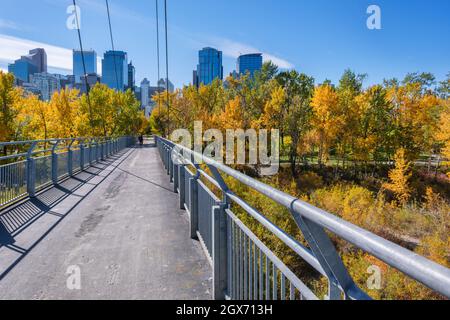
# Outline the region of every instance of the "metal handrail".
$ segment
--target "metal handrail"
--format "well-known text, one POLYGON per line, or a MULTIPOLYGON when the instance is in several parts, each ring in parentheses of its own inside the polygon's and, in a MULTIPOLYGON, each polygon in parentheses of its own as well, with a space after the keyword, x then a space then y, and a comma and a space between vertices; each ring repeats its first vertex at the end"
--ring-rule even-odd
MULTIPOLYGON (((290 210, 293 216, 300 216, 328 230, 343 239, 353 244, 357 247, 381 260, 428 287, 445 296, 450 298, 450 269, 445 267, 366 230, 325 211, 259 181, 214 160, 181 145, 175 144, 168 140, 161 137, 156 137, 171 149, 178 148, 177 153, 182 154, 184 159, 191 163, 194 159, 198 159, 209 166, 217 169, 247 186, 266 196, 281 205, 290 210)), ((232 197, 236 196, 230 190, 225 190, 225 194, 232 197)))
POLYGON ((0 147, 9 146, 13 145, 26 147, 17 148, 16 153, 8 154, 4 156, 0 156, 0 161, 11 160, 10 162, 0 165, 0 208, 26 196, 34 197, 37 189, 41 189, 51 184, 56 184, 62 179, 68 176, 72 176, 77 170, 83 170, 94 162, 102 160, 132 144, 131 137, 97 137, 91 138, 77 137, 75 138, 62 138, 39 140, 0 142, 0 147), (40 145, 41 150, 36 147, 45 142, 44 146, 40 145), (96 154, 91 154, 93 150, 96 154))

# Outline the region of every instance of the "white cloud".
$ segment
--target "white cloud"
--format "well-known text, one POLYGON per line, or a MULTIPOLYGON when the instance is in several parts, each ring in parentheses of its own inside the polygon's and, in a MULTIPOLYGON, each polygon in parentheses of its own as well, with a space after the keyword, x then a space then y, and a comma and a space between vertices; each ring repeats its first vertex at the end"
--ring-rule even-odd
POLYGON ((11 21, 0 18, 0 29, 7 29, 18 30, 20 29, 18 25, 15 23, 11 21))
POLYGON ((72 72, 72 50, 65 48, 20 38, 0 34, 0 46, 2 49, 0 52, 0 61, 10 63, 24 55, 28 54, 28 51, 35 48, 44 48, 47 54, 48 64, 49 68, 57 69, 68 72, 72 72))
POLYGON ((209 41, 210 45, 215 47, 223 52, 223 54, 227 56, 232 58, 236 58, 243 54, 256 53, 262 53, 264 61, 271 61, 279 67, 283 69, 290 69, 295 68, 293 64, 286 60, 276 56, 262 51, 249 45, 248 45, 231 40, 222 38, 211 38, 209 41))
MULTIPOLYGON (((48 68, 55 71, 70 74, 72 73, 72 68, 73 64, 72 57, 72 50, 65 48, 44 43, 0 34, 0 57, 0 68, 5 69, 6 64, 11 63, 20 58, 20 56, 28 54, 28 51, 35 48, 44 48, 47 54, 48 68)), ((97 57, 97 72, 101 74, 101 57, 97 57)))

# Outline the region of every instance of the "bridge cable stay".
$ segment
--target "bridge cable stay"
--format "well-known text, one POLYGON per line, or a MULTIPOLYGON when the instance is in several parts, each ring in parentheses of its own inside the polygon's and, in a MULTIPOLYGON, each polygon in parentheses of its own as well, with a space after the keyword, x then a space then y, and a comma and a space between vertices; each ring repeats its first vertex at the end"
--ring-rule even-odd
MULTIPOLYGON (((159 15, 158 0, 155 0, 156 6, 156 38, 157 46, 156 44, 157 50, 157 80, 158 96, 160 93, 159 83, 160 79, 160 49, 159 30, 159 15)), ((158 101, 158 110, 160 115, 161 113, 161 100, 159 96, 158 101)))
POLYGON ((119 90, 119 84, 116 59, 116 54, 113 37, 112 27, 110 14, 109 5, 109 1, 107 0, 105 0, 106 4, 107 13, 109 28, 110 37, 111 45, 113 53, 113 60, 115 73, 116 83, 117 90, 119 90))
POLYGON ((73 4, 74 8, 77 27, 77 31, 79 43, 80 48, 81 52, 82 63, 84 75, 84 80, 86 88, 86 93, 87 91, 86 98, 88 103, 89 109, 89 119, 91 127, 91 131, 93 128, 92 109, 90 99, 90 88, 87 79, 86 65, 85 62, 83 46, 79 21, 78 12, 77 7, 76 0, 73 0, 73 4))

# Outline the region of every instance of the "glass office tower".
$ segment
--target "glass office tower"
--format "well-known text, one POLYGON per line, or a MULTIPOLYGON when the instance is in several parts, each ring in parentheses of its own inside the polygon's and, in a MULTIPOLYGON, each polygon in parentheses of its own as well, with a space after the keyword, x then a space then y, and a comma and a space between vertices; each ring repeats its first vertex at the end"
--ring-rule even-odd
POLYGON ((47 72, 47 56, 45 50, 42 48, 37 48, 29 51, 29 54, 23 56, 12 64, 8 65, 8 72, 13 73, 15 78, 26 83, 30 81, 30 76, 36 73, 40 73, 47 72))
POLYGON ((29 60, 23 57, 21 59, 17 60, 12 64, 8 64, 8 72, 14 74, 15 78, 20 80, 20 81, 28 83, 30 80, 30 76, 38 72, 38 67, 35 65, 29 60))
POLYGON ((196 75, 198 79, 195 81, 198 85, 202 84, 207 85, 213 82, 214 79, 223 79, 222 53, 222 52, 217 50, 213 48, 204 48, 199 51, 199 63, 197 67, 197 71, 196 75))
POLYGON ((248 71, 252 77, 256 71, 260 71, 262 67, 263 59, 263 58, 261 53, 256 53, 254 54, 247 54, 239 56, 237 62, 237 73, 240 74, 246 74, 248 71))
MULTIPOLYGON (((82 58, 82 54, 81 50, 73 50, 73 73, 75 77, 75 83, 82 83, 84 80, 81 78, 84 77, 84 72, 82 58)), ((85 49, 84 53, 84 57, 86 69, 86 74, 92 74, 97 73, 97 55, 95 51, 91 50, 87 51, 85 49)))
POLYGON ((106 84, 109 88, 115 89, 119 91, 124 91, 128 81, 128 70, 127 53, 122 51, 107 51, 104 55, 102 62, 102 83, 106 84), (116 68, 114 65, 115 62, 116 68))

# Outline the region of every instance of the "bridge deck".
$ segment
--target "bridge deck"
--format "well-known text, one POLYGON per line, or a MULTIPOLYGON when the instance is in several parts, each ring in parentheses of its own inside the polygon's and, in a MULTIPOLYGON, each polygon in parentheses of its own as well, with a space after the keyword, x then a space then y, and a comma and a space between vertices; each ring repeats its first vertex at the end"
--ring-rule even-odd
POLYGON ((184 212, 178 209, 178 198, 169 184, 156 148, 146 145, 142 148, 128 149, 108 160, 100 163, 31 199, 6 210, 0 213, 0 299, 210 299, 210 267, 198 244, 190 240, 188 222, 184 212), (69 290, 66 279, 76 279, 67 274, 71 266, 80 267, 81 290, 69 290))

